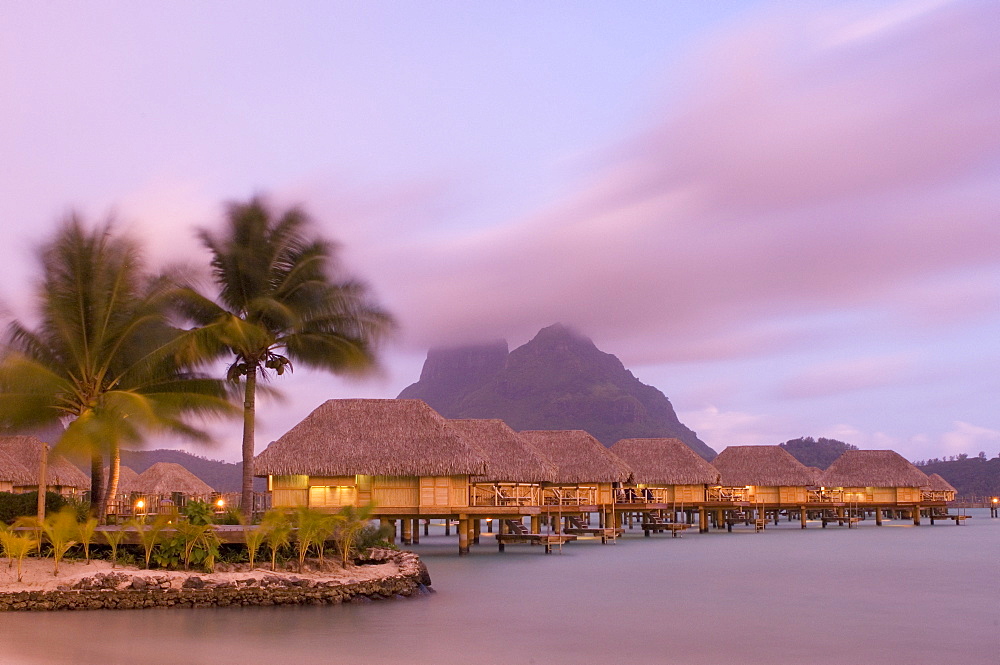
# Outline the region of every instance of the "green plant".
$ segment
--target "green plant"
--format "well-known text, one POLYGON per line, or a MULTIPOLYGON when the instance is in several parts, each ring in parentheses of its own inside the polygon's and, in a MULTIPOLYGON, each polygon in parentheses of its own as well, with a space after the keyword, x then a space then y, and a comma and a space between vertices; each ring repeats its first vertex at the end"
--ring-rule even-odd
POLYGON ((0 543, 2 545, 5 556, 9 559, 12 564, 16 559, 17 565, 17 581, 22 582, 22 563, 24 558, 34 549, 38 546, 38 542, 31 532, 16 532, 5 528, 0 530, 0 543))
MULTIPOLYGON (((180 522, 175 527, 175 535, 161 543, 161 550, 165 553, 172 551, 173 547, 179 545, 180 558, 185 570, 189 570, 192 562, 203 565, 207 570, 211 570, 218 555, 218 547, 220 542, 211 524, 198 524, 180 522)), ((166 564, 157 554, 158 563, 167 567, 176 567, 176 563, 171 560, 166 564)))
POLYGON ((215 516, 215 524, 226 525, 241 525, 245 523, 244 518, 238 507, 231 505, 227 505, 224 512, 215 516))
POLYGON ((301 573, 303 569, 304 563, 310 548, 315 548, 319 559, 323 561, 323 553, 326 540, 335 530, 336 516, 306 507, 300 507, 297 512, 296 524, 297 528, 298 568, 301 573))
POLYGON ((264 541, 271 555, 271 570, 275 571, 278 552, 281 549, 288 546, 291 540, 292 525, 287 514, 279 509, 273 509, 264 514, 260 526, 265 532, 264 541))
POLYGON ((371 523, 373 509, 371 505, 359 508, 351 506, 345 506, 337 514, 337 524, 333 536, 341 557, 342 564, 345 568, 351 561, 359 534, 371 523))
POLYGON ((78 542, 73 539, 78 536, 79 528, 76 518, 76 512, 72 507, 68 506, 58 512, 47 516, 42 523, 42 529, 50 545, 54 560, 54 570, 53 575, 57 577, 59 564, 69 549, 78 542))
POLYGON ((100 531, 110 548, 112 561, 112 568, 116 567, 118 560, 118 549, 126 534, 126 527, 116 528, 109 529, 100 531))
POLYGON ((206 525, 213 523, 214 514, 212 506, 208 503, 204 501, 196 499, 192 499, 181 509, 180 513, 186 517, 189 523, 197 525, 206 525))
POLYGON ((136 531, 144 552, 145 567, 149 569, 152 555, 154 549, 162 537, 163 531, 170 525, 170 520, 165 516, 158 514, 151 523, 145 524, 138 520, 134 519, 128 523, 128 527, 136 531))
POLYGON ((267 538, 270 531, 270 524, 263 523, 255 526, 250 524, 243 518, 242 514, 237 512, 238 518, 243 527, 242 532, 246 548, 250 570, 254 568, 257 553, 267 538))
POLYGON ((85 558, 88 564, 90 563, 90 547, 94 540, 95 532, 98 525, 98 519, 95 517, 90 517, 86 511, 82 514, 82 520, 79 511, 76 511, 77 529, 77 533, 78 541, 82 544, 85 558))

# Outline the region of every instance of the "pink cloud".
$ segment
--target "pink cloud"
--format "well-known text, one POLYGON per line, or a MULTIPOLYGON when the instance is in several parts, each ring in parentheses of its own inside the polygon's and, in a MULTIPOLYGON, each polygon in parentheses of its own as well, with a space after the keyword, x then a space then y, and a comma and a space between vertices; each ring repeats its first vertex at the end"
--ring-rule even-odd
MULTIPOLYGON (((698 79, 655 120, 600 154, 604 162, 555 203, 508 222, 462 232, 444 221, 476 214, 474 204, 457 192, 462 182, 424 182, 376 192, 342 191, 320 196, 323 217, 351 220, 333 233, 346 241, 346 258, 368 278, 403 322, 403 343, 410 349, 506 336, 516 343, 555 320, 579 327, 608 348, 631 349, 622 358, 647 363, 739 357, 810 344, 831 335, 824 315, 860 311, 911 323, 925 300, 949 301, 955 274, 971 270, 987 276, 1000 274, 1000 227, 994 214, 1000 202, 994 183, 1000 152, 1000 63, 994 44, 1000 9, 991 3, 936 3, 880 13, 854 6, 801 11, 791 6, 769 7, 754 21, 735 26, 695 52, 683 66, 698 79)), ((962 316, 993 310, 988 296, 963 299, 962 316)), ((302 189, 310 202, 322 188, 316 183, 302 189)))

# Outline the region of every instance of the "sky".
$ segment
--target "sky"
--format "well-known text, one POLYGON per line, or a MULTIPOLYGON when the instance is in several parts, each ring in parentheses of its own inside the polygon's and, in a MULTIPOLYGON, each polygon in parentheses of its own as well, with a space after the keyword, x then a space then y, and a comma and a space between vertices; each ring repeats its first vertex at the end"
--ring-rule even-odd
MULTIPOLYGON (((0 290, 4 318, 30 319, 31 290, 39 272, 34 251, 72 210, 95 222, 113 216, 119 227, 144 239, 151 265, 181 262, 208 271, 195 229, 221 227, 225 203, 263 193, 278 208, 301 204, 312 216, 317 234, 338 241, 341 273, 363 279, 400 325, 382 350, 381 372, 365 381, 297 370, 271 384, 283 394, 258 403, 258 451, 329 397, 394 397, 417 378, 427 349, 506 338, 513 349, 553 322, 572 326, 670 398, 680 418, 711 446, 773 444, 802 436, 836 438, 864 448, 893 448, 912 460, 962 453, 1000 455, 1000 125, 1000 3, 984 0, 917 0, 902 2, 226 2, 0 2, 0 262, 7 273, 0 290)), ((240 422, 214 423, 215 446, 186 446, 207 458, 239 459, 240 422)))

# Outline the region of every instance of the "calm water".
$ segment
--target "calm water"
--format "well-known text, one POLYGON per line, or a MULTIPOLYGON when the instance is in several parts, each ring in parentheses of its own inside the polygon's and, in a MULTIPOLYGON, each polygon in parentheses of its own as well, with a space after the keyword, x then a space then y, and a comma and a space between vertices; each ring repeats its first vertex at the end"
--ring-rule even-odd
POLYGON ((306 662, 477 664, 564 663, 793 664, 1000 664, 1000 520, 990 520, 985 511, 971 511, 977 516, 961 528, 951 523, 917 527, 894 521, 879 529, 869 522, 857 529, 812 527, 804 531, 786 523, 760 534, 744 532, 645 538, 636 530, 612 546, 589 540, 566 545, 563 554, 543 555, 539 547, 509 546, 501 556, 486 536, 470 557, 458 558, 456 540, 433 535, 414 547, 427 561, 437 594, 408 600, 333 607, 168 610, 0 615, 0 661, 3 665, 76 664, 218 665, 228 663, 277 665, 306 662))

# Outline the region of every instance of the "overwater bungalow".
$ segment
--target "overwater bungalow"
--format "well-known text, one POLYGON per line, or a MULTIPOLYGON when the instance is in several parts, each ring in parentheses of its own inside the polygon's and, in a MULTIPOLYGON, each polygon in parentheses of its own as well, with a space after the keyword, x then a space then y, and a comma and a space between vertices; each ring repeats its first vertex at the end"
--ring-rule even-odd
POLYGON ((874 511, 877 524, 881 524, 883 510, 906 509, 912 516, 915 524, 919 524, 923 489, 929 487, 930 481, 924 473, 893 450, 847 450, 830 465, 821 477, 821 488, 840 492, 846 504, 874 511))
MULTIPOLYGON (((0 436, 0 452, 5 453, 29 473, 29 477, 22 477, 16 482, 11 481, 11 491, 18 493, 36 491, 38 486, 38 472, 44 446, 49 446, 36 437, 24 435, 0 436)), ((48 453, 47 460, 46 486, 48 491, 58 493, 64 496, 73 496, 88 492, 90 485, 89 477, 62 456, 48 453)))
POLYGON ((598 513, 601 527, 610 527, 614 525, 615 491, 631 480, 632 471, 628 465, 587 432, 580 430, 535 430, 519 432, 530 444, 539 450, 556 466, 556 480, 543 489, 543 511, 558 528, 560 518, 568 514, 572 520, 581 515, 588 519, 590 513, 598 513))
POLYGON ((420 519, 441 518, 459 520, 459 551, 466 554, 478 517, 498 514, 527 515, 540 509, 527 506, 473 506, 470 501, 470 478, 482 478, 487 470, 486 454, 464 437, 459 426, 455 426, 419 399, 344 399, 325 402, 256 457, 255 473, 267 477, 274 507, 306 506, 334 511, 343 506, 372 506, 374 515, 395 527, 395 520, 401 520, 404 541, 416 535, 415 525, 420 519))
POLYGON ((922 502, 950 502, 955 500, 958 491, 950 483, 937 473, 932 473, 928 475, 929 483, 928 487, 923 489, 921 494, 922 502))
POLYGON ((619 440, 609 450, 626 463, 633 473, 632 481, 617 493, 619 503, 641 503, 681 505, 697 504, 706 500, 706 487, 718 485, 719 471, 677 438, 634 438, 619 440))
POLYGON ((470 506, 542 506, 542 486, 556 481, 557 470, 554 464, 541 452, 500 419, 454 419, 448 421, 468 443, 477 448, 482 455, 485 464, 483 473, 470 477, 470 506))
POLYGON ((624 461, 633 472, 632 481, 616 491, 616 501, 621 512, 627 513, 630 527, 634 513, 640 514, 644 531, 648 536, 651 531, 669 531, 674 535, 684 527, 674 523, 678 512, 685 512, 689 518, 693 517, 693 509, 700 507, 703 516, 708 487, 718 485, 719 473, 715 468, 677 438, 635 438, 619 440, 609 450, 624 461))
POLYGON ((795 510, 801 512, 801 524, 805 528, 807 504, 829 502, 829 497, 825 498, 815 491, 816 478, 814 473, 783 448, 776 445, 727 446, 711 463, 720 473, 719 486, 709 488, 708 500, 724 503, 728 501, 749 503, 748 510, 755 512, 757 528, 763 528, 765 516, 769 513, 776 519, 781 511, 795 510))

